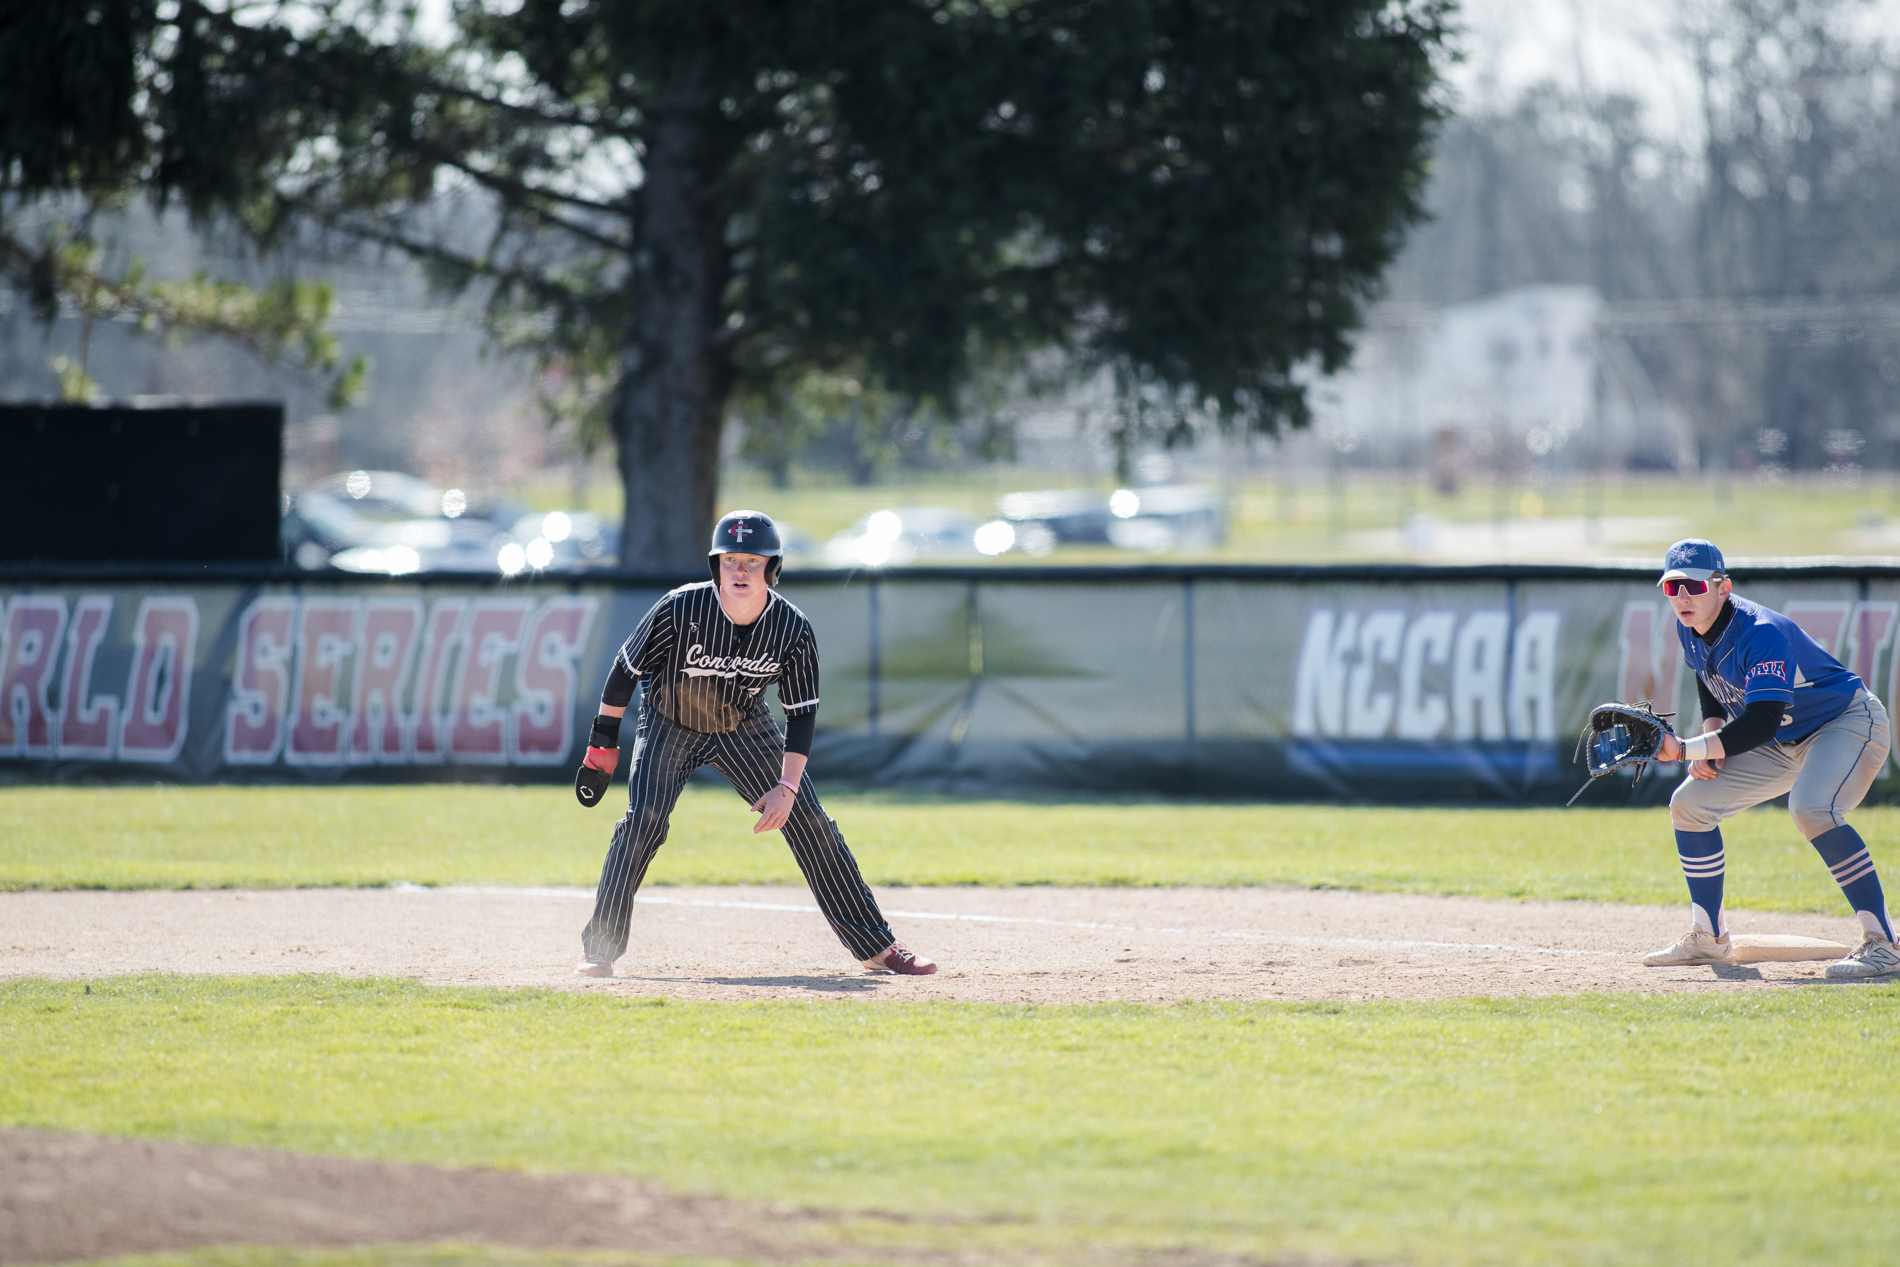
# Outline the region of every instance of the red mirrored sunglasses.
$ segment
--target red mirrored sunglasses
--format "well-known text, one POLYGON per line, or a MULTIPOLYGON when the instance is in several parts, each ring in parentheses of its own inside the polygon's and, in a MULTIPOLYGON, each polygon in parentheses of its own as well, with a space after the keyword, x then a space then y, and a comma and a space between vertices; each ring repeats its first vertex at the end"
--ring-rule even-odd
POLYGON ((1662 586, 1666 595, 1670 597, 1683 593, 1693 596, 1705 595, 1720 578, 1712 578, 1708 580, 1699 580, 1683 578, 1672 578, 1663 581, 1662 586))

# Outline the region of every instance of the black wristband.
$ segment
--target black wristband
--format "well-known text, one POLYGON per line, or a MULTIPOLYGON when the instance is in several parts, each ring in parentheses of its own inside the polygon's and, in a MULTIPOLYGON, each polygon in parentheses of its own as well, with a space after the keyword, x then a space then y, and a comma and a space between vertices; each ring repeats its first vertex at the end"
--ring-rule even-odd
POLYGON ((604 714, 598 714, 594 720, 588 742, 588 747, 599 748, 618 748, 622 717, 604 714))

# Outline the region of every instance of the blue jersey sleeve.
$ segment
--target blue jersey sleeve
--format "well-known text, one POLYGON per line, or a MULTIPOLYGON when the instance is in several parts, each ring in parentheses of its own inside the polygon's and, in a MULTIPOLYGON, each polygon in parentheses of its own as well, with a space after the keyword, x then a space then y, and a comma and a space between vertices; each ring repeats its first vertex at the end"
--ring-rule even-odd
POLYGON ((1795 655, 1784 634, 1772 624, 1764 622, 1750 628, 1744 652, 1744 705, 1762 701, 1772 701, 1790 705, 1794 702, 1793 688, 1797 669, 1795 655))

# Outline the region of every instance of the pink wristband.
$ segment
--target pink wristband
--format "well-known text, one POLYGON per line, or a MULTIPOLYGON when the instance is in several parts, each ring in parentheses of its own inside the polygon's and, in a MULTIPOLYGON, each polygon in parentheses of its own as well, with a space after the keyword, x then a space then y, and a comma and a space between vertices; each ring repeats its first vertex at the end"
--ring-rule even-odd
POLYGON ((796 797, 798 790, 796 785, 790 783, 783 779, 780 779, 776 786, 782 786, 792 791, 796 797))

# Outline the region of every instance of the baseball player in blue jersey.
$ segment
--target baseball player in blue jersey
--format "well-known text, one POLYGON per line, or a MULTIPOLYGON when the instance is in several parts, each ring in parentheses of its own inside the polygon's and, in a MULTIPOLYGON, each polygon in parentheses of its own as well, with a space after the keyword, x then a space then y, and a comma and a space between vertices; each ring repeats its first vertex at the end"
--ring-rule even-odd
POLYGON ((1698 735, 1682 740, 1667 736, 1658 755, 1664 762, 1687 758, 1690 775, 1671 797, 1671 813, 1679 855, 1692 903, 1692 929, 1676 944, 1643 957, 1650 967, 1727 962, 1731 943, 1721 915, 1725 860, 1719 823, 1741 811, 1786 793, 1793 821, 1827 864, 1862 926, 1863 945, 1825 970, 1829 978, 1869 978, 1900 971, 1889 914, 1870 850, 1844 816, 1860 803, 1889 753, 1889 726, 1885 709, 1860 680, 1784 615, 1733 594, 1721 552, 1707 540, 1692 537, 1669 547, 1660 584, 1674 609, 1686 663, 1696 672, 1703 720, 1698 735))
POLYGON ((708 564, 714 579, 674 589, 653 606, 616 655, 575 786, 582 806, 599 804, 618 765, 620 724, 638 686, 645 684, 633 747, 627 815, 617 823, 598 884, 595 910, 582 935, 583 952, 575 972, 588 977, 612 977, 614 961, 627 950, 634 896, 667 832, 671 812, 688 777, 701 766, 714 765, 759 815, 754 833, 781 829, 828 923, 867 971, 928 976, 937 966, 896 941, 835 822, 826 815, 805 769, 812 745, 818 698, 818 658, 813 630, 804 614, 773 591, 783 554, 774 521, 757 511, 741 510, 722 517, 715 529, 708 564), (762 697, 775 685, 789 723, 780 733, 762 697))

